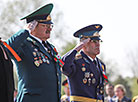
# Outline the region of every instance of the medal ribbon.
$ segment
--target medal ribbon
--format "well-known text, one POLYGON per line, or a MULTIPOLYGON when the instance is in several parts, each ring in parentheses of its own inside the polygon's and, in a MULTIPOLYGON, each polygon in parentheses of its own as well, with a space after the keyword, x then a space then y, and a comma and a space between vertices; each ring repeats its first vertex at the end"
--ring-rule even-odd
POLYGON ((59 62, 59 64, 62 68, 64 64, 64 63, 61 58, 58 54, 58 53, 55 47, 53 49, 55 53, 54 56, 54 60, 57 62, 59 62))
POLYGON ((4 46, 5 45, 7 48, 12 54, 18 62, 22 60, 21 59, 18 55, 7 43, 2 41, 1 39, 0 42, 2 42, 4 46))

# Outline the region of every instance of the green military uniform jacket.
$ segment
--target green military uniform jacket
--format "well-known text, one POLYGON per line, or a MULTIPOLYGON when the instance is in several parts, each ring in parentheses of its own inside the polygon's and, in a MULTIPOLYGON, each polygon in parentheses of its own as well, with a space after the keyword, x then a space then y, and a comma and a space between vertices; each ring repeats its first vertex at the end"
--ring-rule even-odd
MULTIPOLYGON (((11 54, 11 58, 12 56, 17 66, 18 82, 18 91, 17 102, 58 102, 60 101, 61 83, 61 75, 59 63, 55 62, 48 52, 45 50, 41 43, 34 38, 30 36, 29 32, 26 30, 20 30, 20 31, 13 35, 7 42, 17 53, 22 60, 19 62, 17 62, 11 54)), ((52 53, 55 54, 55 53, 52 49, 52 53)), ((53 48, 53 47, 50 43, 51 48, 53 48)))

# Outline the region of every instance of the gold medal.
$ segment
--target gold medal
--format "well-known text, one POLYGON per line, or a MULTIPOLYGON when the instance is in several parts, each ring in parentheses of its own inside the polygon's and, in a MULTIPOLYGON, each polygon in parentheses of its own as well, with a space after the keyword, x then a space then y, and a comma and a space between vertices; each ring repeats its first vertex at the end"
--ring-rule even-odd
POLYGON ((84 67, 82 67, 82 71, 86 71, 86 68, 84 67))
POLYGON ((39 61, 36 60, 34 63, 37 67, 40 65, 39 61))
POLYGON ((84 85, 85 84, 87 83, 87 79, 85 77, 83 80, 84 85))

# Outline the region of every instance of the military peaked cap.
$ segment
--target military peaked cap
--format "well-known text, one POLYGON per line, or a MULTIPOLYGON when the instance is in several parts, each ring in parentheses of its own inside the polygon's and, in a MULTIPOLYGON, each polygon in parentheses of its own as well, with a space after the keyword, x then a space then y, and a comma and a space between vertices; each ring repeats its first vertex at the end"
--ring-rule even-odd
POLYGON ((87 26, 83 28, 82 28, 74 33, 74 36, 80 38, 91 38, 93 41, 93 39, 97 40, 101 40, 100 39, 99 31, 102 29, 102 25, 98 24, 93 24, 88 26, 87 26))
POLYGON ((27 23, 31 22, 31 21, 35 20, 41 23, 48 24, 52 24, 50 14, 53 8, 53 4, 51 3, 46 5, 45 5, 39 8, 26 16, 21 18, 21 20, 26 19, 27 23))

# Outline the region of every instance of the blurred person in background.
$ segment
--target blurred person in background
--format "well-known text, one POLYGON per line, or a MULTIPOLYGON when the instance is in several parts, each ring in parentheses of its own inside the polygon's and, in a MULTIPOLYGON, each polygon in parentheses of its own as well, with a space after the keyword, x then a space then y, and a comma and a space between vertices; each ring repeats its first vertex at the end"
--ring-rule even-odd
POLYGON ((115 102, 131 102, 131 99, 125 96, 126 94, 126 90, 124 86, 125 85, 120 84, 116 84, 118 85, 115 85, 114 90, 116 98, 115 102))
POLYGON ((105 91, 107 95, 108 96, 106 96, 104 101, 107 102, 114 102, 115 100, 114 89, 114 85, 110 83, 108 83, 105 87, 105 91))
POLYGON ((70 92, 69 85, 67 79, 65 79, 62 84, 64 87, 64 92, 65 94, 61 96, 61 102, 70 102, 70 92))

